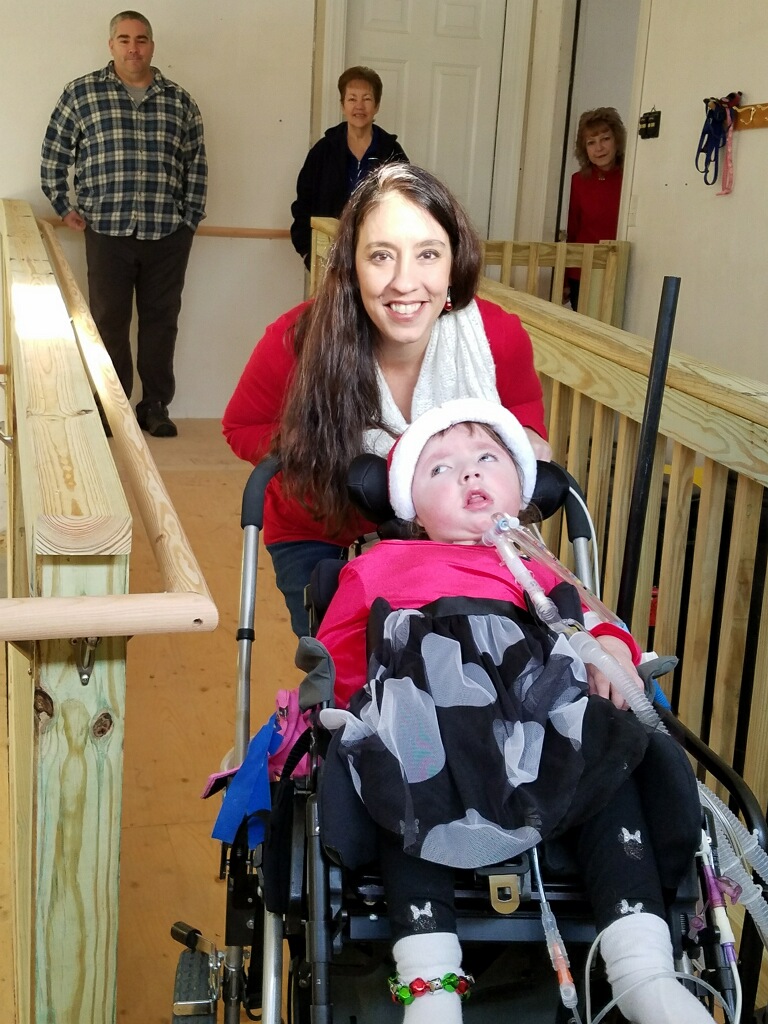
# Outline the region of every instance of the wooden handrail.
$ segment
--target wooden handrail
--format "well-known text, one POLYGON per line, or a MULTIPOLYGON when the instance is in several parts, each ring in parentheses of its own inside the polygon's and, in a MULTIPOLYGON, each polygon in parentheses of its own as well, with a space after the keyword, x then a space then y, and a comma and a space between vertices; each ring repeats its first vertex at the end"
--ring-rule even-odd
POLYGON ((88 636, 128 636, 139 634, 211 631, 218 625, 218 612, 179 519, 91 317, 90 313, 49 223, 40 224, 51 263, 70 315, 80 350, 114 436, 113 445, 130 484, 162 578, 165 593, 67 597, 13 597, 0 600, 0 639, 11 641, 36 640, 88 636))
POLYGON ((216 608, 211 599, 201 594, 185 593, 151 593, 101 596, 7 598, 0 600, 0 640, 11 642, 82 637, 126 636, 178 632, 209 631, 215 628, 218 621, 216 608))
POLYGON ((115 908, 118 904, 123 751, 125 729, 127 638, 138 633, 210 631, 218 624, 217 610, 147 446, 50 225, 39 226, 27 202, 0 199, 0 271, 7 286, 1 298, 8 328, 5 337, 12 384, 8 397, 12 453, 8 503, 12 542, 9 548, 10 599, 0 601, 0 638, 6 641, 8 711, 0 725, 8 724, 9 836, 14 910, 8 952, 16 1002, 13 1020, 53 1020, 74 1024, 86 1015, 93 1024, 114 1024, 118 933, 115 908), (130 481, 167 593, 128 594, 133 517, 124 491, 130 481), (110 451, 93 396, 95 389, 114 436, 110 451))
POLYGON ((290 239, 290 229, 270 228, 257 228, 235 227, 208 225, 204 223, 198 226, 196 234, 203 236, 238 238, 277 239, 290 239))
MULTIPOLYGON (((202 236, 217 237, 265 239, 290 239, 290 230, 283 228, 242 227, 209 225, 201 222, 195 233, 202 236)), ((56 229, 69 227, 58 217, 45 217, 39 223, 49 225, 56 229)))
MULTIPOLYGON (((618 332, 611 326, 590 318, 576 318, 571 310, 554 303, 517 291, 512 294, 508 288, 487 278, 481 280, 480 295, 521 316, 533 338, 536 331, 565 337, 578 336, 578 346, 585 352, 608 359, 620 366, 647 375, 650 357, 650 346, 648 340, 624 331, 618 332)), ((670 355, 666 386, 716 406, 724 411, 768 428, 768 384, 743 377, 674 350, 670 355)))

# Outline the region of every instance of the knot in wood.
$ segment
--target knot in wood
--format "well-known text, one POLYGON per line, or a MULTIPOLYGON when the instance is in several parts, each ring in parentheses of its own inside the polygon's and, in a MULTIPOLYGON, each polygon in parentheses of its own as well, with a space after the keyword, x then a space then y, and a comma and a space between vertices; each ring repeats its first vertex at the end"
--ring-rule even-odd
POLYGON ((113 726, 113 718, 109 712, 104 711, 95 720, 92 727, 92 732, 95 738, 102 738, 110 732, 113 726))

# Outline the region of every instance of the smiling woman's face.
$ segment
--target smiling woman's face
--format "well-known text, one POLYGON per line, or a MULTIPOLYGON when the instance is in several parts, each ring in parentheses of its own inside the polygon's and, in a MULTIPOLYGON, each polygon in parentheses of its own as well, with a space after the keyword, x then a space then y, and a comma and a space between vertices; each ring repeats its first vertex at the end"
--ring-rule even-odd
POLYGON ((420 357, 428 341, 433 326, 444 307, 450 280, 452 260, 450 241, 446 232, 430 214, 397 193, 390 192, 372 209, 360 227, 355 258, 356 271, 363 305, 377 332, 380 349, 385 350, 405 345, 414 346, 414 358, 420 357))
POLYGON ((364 80, 353 80, 346 86, 344 98, 341 104, 343 115, 348 124, 360 130, 370 127, 379 108, 375 102, 373 90, 369 83, 364 80))
POLYGON ((585 135, 585 147, 589 162, 602 171, 611 170, 616 164, 616 142, 612 131, 605 123, 590 129, 585 135))

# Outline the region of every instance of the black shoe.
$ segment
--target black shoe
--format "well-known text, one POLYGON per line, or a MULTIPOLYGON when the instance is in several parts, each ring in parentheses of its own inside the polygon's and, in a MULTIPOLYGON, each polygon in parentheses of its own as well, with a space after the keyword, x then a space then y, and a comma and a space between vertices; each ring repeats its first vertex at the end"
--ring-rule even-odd
POLYGON ((175 437, 178 433, 176 425, 169 417, 167 408, 161 402, 154 402, 140 409, 137 413, 137 417, 140 428, 155 437, 175 437))

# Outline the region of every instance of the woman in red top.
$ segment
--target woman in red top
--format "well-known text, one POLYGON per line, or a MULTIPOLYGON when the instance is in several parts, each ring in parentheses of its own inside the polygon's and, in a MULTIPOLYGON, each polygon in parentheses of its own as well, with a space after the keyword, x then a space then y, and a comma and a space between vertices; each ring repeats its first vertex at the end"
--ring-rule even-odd
MULTIPOLYGON (((567 238, 568 242, 595 243, 616 238, 626 140, 626 130, 618 113, 613 107, 601 107, 584 112, 580 118, 576 136, 575 153, 581 169, 572 176, 568 215, 567 238)), ((572 309, 577 310, 579 296, 580 270, 570 269, 566 280, 572 309)))
POLYGON ((254 350, 225 412, 222 429, 236 455, 256 463, 272 449, 281 456, 283 472, 266 490, 264 537, 297 635, 308 631, 302 593, 314 565, 321 557, 340 555, 363 531, 348 502, 345 479, 351 459, 365 449, 385 455, 413 418, 445 400, 461 397, 486 397, 509 408, 526 428, 539 458, 548 459, 541 386, 534 369, 531 343, 518 318, 489 302, 475 299, 482 262, 479 241, 460 205, 438 178, 413 165, 395 164, 376 170, 359 185, 344 210, 316 301, 293 309, 270 326, 254 350))

